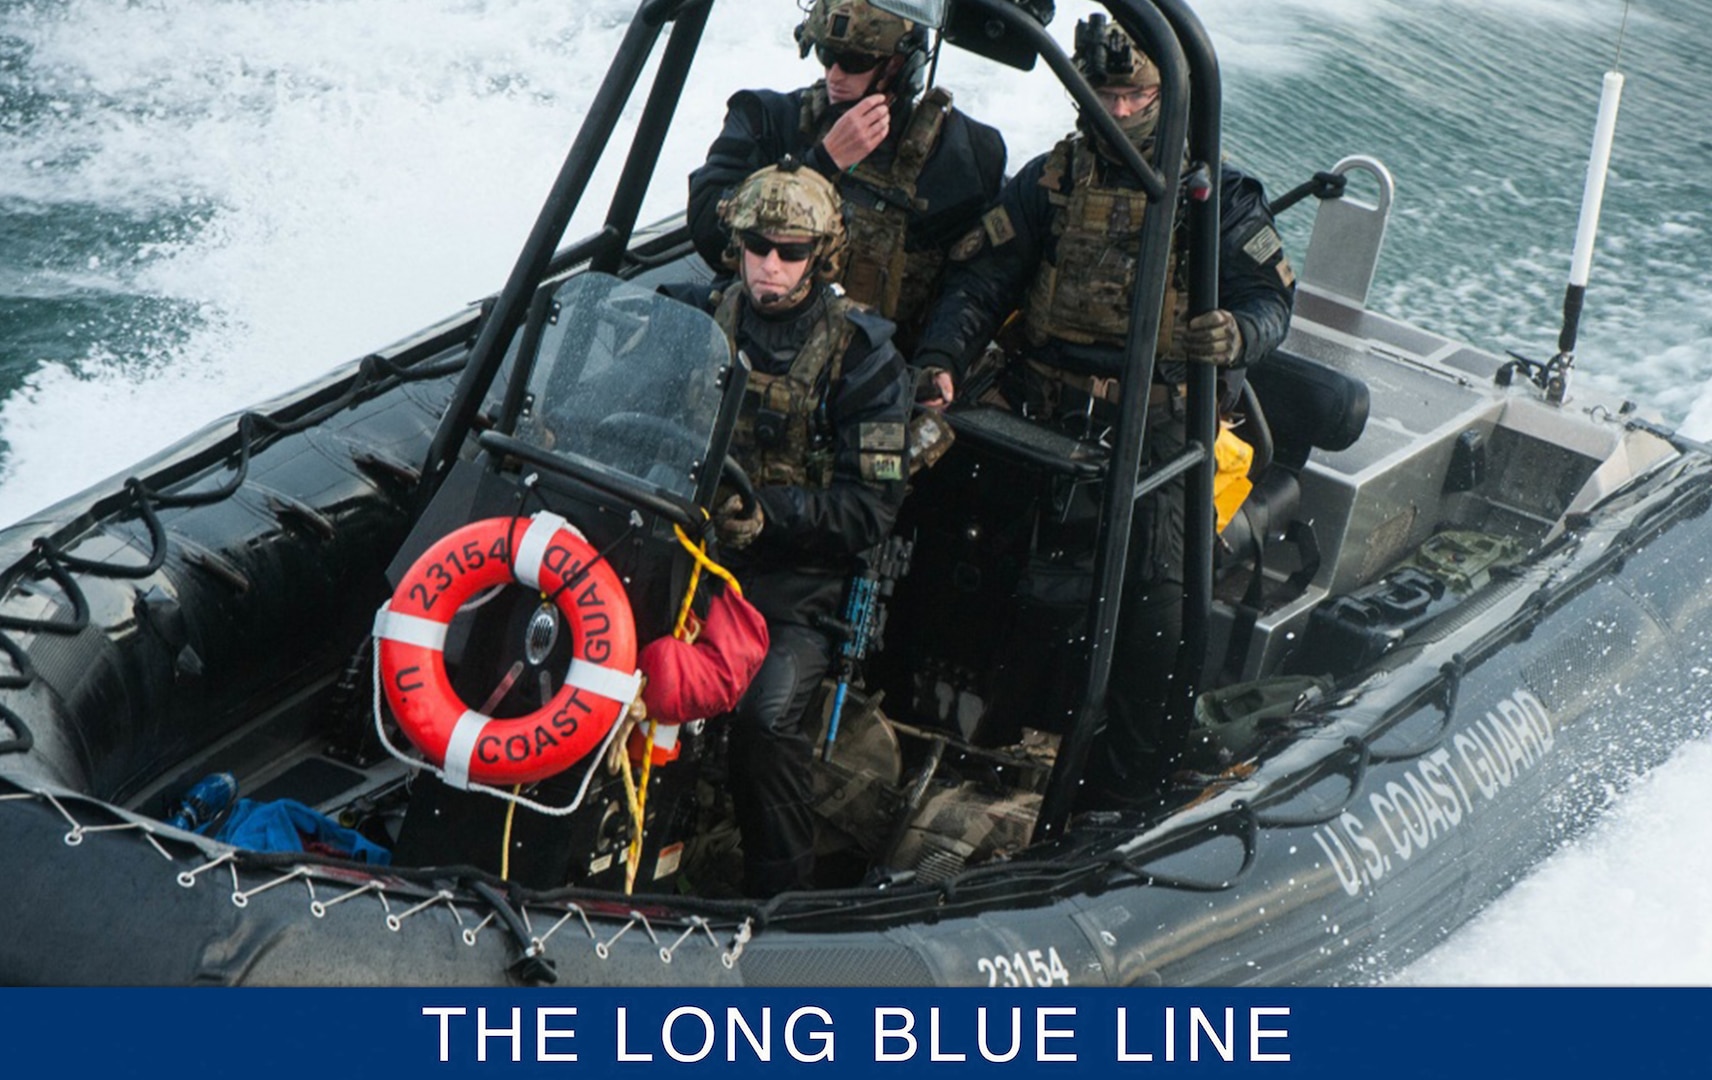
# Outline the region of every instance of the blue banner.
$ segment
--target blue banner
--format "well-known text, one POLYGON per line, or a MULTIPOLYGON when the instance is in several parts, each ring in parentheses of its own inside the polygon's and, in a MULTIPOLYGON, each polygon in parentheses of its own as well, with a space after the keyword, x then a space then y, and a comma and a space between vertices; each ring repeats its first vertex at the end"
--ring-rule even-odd
POLYGON ((141 1071, 263 1080, 321 1074, 503 1077, 676 1075, 769 1077, 934 1076, 1148 1076, 1164 1073, 1285 1078, 1345 1073, 1393 1080, 1535 1076, 1549 1073, 1708 1076, 1712 1054, 1703 1025, 1712 1008, 1712 989, 1659 990, 1479 989, 983 991, 955 990, 370 990, 0 989, 0 1027, 8 1076, 129 1077, 141 1071))

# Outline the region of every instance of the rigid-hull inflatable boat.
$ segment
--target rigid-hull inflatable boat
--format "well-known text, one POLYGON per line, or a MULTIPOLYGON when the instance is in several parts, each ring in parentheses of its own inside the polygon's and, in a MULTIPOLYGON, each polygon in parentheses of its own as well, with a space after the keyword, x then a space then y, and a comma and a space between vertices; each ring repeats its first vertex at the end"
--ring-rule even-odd
MULTIPOLYGON (((1704 731, 1704 673, 1712 667, 1712 457, 1619 401, 1564 387, 1565 369, 1488 353, 1366 310, 1392 188, 1379 162, 1353 157, 1331 170, 1287 343, 1253 373, 1254 494, 1218 538, 1194 512, 1185 617, 1186 745, 1160 792, 1125 809, 1077 812, 1077 783, 1105 692, 1130 499, 1108 479, 1137 473, 1139 404, 1104 438, 1079 438, 994 408, 961 404, 946 414, 957 442, 918 476, 889 557, 872 561, 886 621, 835 696, 841 723, 815 766, 822 888, 758 901, 738 893, 718 716, 666 728, 629 706, 633 664, 595 647, 620 617, 636 644, 672 637, 687 595, 705 614, 704 511, 742 476, 720 467, 745 378, 712 320, 657 287, 708 280, 681 219, 637 230, 635 216, 708 4, 644 2, 510 281, 489 301, 284 397, 218 422, 127 472, 0 532, 0 907, 0 982, 8 984, 1130 985, 1371 983, 1442 940, 1599 812, 1614 790, 1704 731), (1041 648, 1063 705, 1000 745, 980 731, 999 640, 1033 609, 1015 600, 1037 521, 1075 491, 1094 492, 1096 558, 1075 647, 1041 648), (671 38, 605 229, 557 252, 560 234, 652 46, 668 25, 671 38), (418 686, 398 641, 445 664, 444 692, 500 726, 493 741, 416 748, 388 690, 418 686), (252 806, 296 805, 328 829, 283 846, 222 841, 197 781, 227 775, 252 806), (405 597, 492 561, 526 584, 448 589, 439 617, 399 618, 405 597), (614 702, 544 776, 530 762, 567 731, 549 721, 585 691, 614 702), (487 523, 473 547, 444 541, 472 523, 487 523)), ((1191 123, 1185 101, 1217 101, 1216 65, 1196 20, 1180 3, 1111 0, 1110 13, 1162 58, 1165 145, 1217 161, 1217 109, 1191 123)), ((956 0, 945 33, 950 44, 1046 61, 1079 83, 1028 2, 956 0)), ((1204 427, 1184 459, 1191 500, 1209 491, 1211 374, 1189 390, 1204 427)), ((1133 335, 1134 386, 1152 370, 1151 335, 1133 335)))

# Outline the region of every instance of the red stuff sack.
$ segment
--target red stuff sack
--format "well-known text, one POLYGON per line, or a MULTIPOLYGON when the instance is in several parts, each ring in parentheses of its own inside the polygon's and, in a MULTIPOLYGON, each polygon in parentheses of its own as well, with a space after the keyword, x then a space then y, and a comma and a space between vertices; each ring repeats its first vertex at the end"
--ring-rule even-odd
POLYGON ((713 597, 701 632, 693 644, 667 636, 648 643, 639 654, 638 665, 646 680, 642 696, 650 717, 670 725, 716 716, 733 710, 757 673, 767 653, 770 638, 763 616, 750 604, 727 587, 713 597))

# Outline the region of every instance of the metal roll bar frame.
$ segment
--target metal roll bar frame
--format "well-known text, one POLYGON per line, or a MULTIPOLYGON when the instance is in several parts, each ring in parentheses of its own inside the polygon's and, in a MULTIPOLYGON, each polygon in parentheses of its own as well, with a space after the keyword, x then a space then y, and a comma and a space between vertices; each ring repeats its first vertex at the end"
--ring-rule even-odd
MULTIPOLYGON (((425 460, 417 507, 425 507, 470 437, 477 412, 525 318, 531 298, 551 269, 586 260, 592 268, 612 271, 620 266, 714 0, 645 0, 636 12, 505 285, 485 314, 467 366, 425 460), (674 25, 602 230, 576 246, 574 260, 557 248, 664 27, 674 25)), ((1148 164, 1130 145, 1060 46, 1030 14, 1006 0, 952 0, 999 22, 1032 43, 1087 117, 1119 152, 1155 205, 1177 208, 1182 178, 1193 168, 1209 170, 1211 192, 1186 203, 1189 316, 1218 307, 1220 208, 1219 191, 1221 84, 1217 58, 1204 28, 1183 0, 1101 0, 1111 17, 1156 60, 1162 80, 1157 166, 1148 164)), ((1123 352, 1120 417, 1103 509, 1089 612, 1089 665, 1074 719, 1061 744, 1035 831, 1036 842, 1062 834, 1094 736, 1103 724, 1135 501, 1163 478, 1140 476, 1146 413, 1176 214, 1148 214, 1143 224, 1130 333, 1123 352)), ((1212 600, 1214 527, 1212 446, 1217 433, 1217 373, 1209 366, 1191 365, 1187 381, 1186 451, 1163 469, 1185 475, 1185 569, 1182 641, 1168 726, 1168 742, 1186 736, 1206 645, 1212 600)))

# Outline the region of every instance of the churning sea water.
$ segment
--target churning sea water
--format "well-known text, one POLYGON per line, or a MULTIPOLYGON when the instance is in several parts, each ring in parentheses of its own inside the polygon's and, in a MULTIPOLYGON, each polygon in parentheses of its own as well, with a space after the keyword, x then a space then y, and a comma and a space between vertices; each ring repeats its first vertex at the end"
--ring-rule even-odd
MULTIPOLYGON (((0 522, 22 518, 216 418, 408 333, 499 287, 635 5, 622 0, 0 0, 0 522)), ((1227 152, 1280 193, 1351 152, 1379 156, 1396 175, 1398 195, 1373 306, 1486 347, 1546 358, 1553 350, 1602 73, 1616 61, 1623 0, 1206 0, 1197 7, 1222 54, 1227 152)), ((1712 81, 1702 61, 1712 10, 1703 0, 1644 0, 1630 11, 1620 61, 1628 82, 1580 347, 1578 375, 1701 432, 1712 425, 1712 219, 1712 81)), ((1698 743, 1621 793, 1601 822, 1422 963, 1374 977, 1429 983, 1712 983, 1712 784, 1712 744, 1698 743)), ((813 76, 790 42, 793 0, 718 0, 700 62, 645 206, 645 218, 675 211, 734 88, 801 85, 813 76)), ((1005 130, 1015 166, 1047 148, 1073 121, 1069 102, 1041 71, 1028 76, 953 54, 939 72, 965 109, 1005 130)), ((600 172, 571 234, 591 227, 617 175, 600 172)), ((1292 251, 1304 248, 1312 210, 1304 205, 1281 222, 1292 251)), ((1086 0, 1061 0, 1054 30, 1066 38, 1086 0)))

